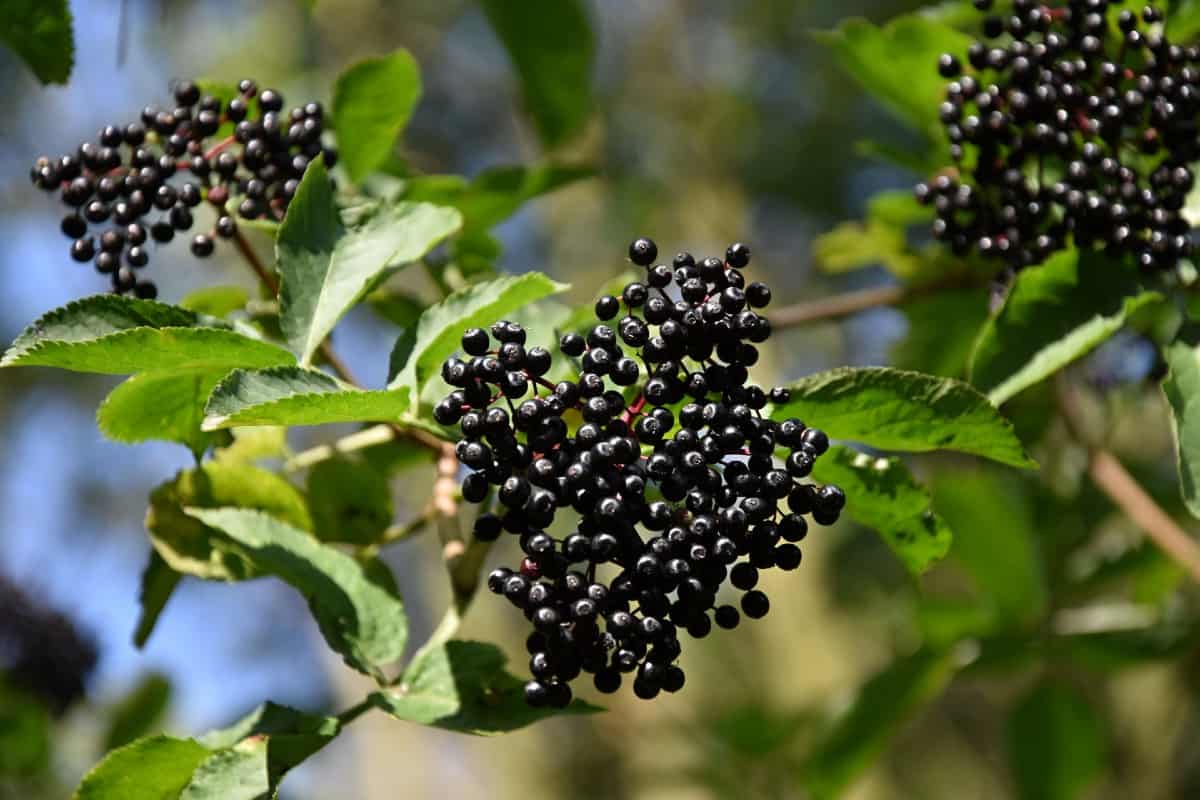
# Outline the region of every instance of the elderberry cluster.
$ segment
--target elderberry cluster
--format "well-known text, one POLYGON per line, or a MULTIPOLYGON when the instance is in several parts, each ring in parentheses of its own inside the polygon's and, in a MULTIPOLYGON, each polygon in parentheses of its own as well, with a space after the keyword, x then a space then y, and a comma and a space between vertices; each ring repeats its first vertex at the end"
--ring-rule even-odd
MULTIPOLYGON (((1200 156, 1200 48, 1172 45, 1162 29, 1162 12, 1148 5, 1138 14, 1127 9, 1116 12, 1107 0, 1070 0, 1063 6, 1031 0, 1014 0, 1010 12, 983 18, 983 39, 968 46, 965 69, 953 53, 939 56, 938 71, 951 80, 939 112, 957 166, 916 187, 916 199, 937 209, 932 233, 962 256, 973 250, 1001 260, 1012 270, 1039 263, 1072 240, 1076 246, 1103 249, 1115 257, 1129 256, 1145 271, 1169 270, 1192 252, 1191 227, 1181 212, 1195 177, 1188 165, 1200 156)), ((988 12, 994 0, 975 0, 976 8, 988 12)))
POLYGON ((254 81, 241 80, 235 97, 224 103, 187 80, 174 85, 174 108, 145 107, 137 122, 102 127, 95 141, 83 142, 74 153, 57 158, 39 157, 30 172, 34 185, 48 192, 59 191, 62 202, 72 210, 61 221, 61 231, 72 240, 70 256, 80 263, 92 262, 99 273, 111 276, 112 291, 151 299, 157 295, 155 284, 138 276, 149 260, 148 239, 164 244, 194 226, 193 210, 206 200, 216 211, 212 229, 192 236, 191 254, 203 258, 213 254, 216 239, 237 236, 237 218, 281 220, 310 161, 323 153, 326 165, 333 166, 337 153, 322 145, 323 109, 317 102, 283 112, 284 97, 272 89, 259 90, 254 81))
POLYGON ((701 639, 716 626, 733 629, 742 615, 756 619, 768 613, 769 600, 757 586, 761 569, 799 567, 808 514, 818 524, 833 524, 846 501, 839 488, 802 483, 829 444, 826 434, 793 418, 778 423, 761 414, 767 404, 787 402, 787 389, 765 390, 748 382, 748 371, 772 328, 759 312, 772 299, 768 286, 742 278, 751 254, 745 244, 730 245, 724 259, 677 254, 672 265, 654 264, 658 250, 652 241, 638 238, 629 248, 631 261, 646 269, 645 278, 626 285, 620 297, 602 296, 594 306, 599 322, 584 333, 567 332, 558 341, 561 353, 579 365, 578 379, 549 382, 552 354, 544 347, 528 346, 525 328, 507 321, 465 331, 461 342, 465 357, 446 360, 441 375, 454 390, 434 408, 438 423, 461 426, 457 457, 470 471, 461 485, 465 500, 490 506, 475 522, 474 537, 490 542, 506 531, 516 536, 525 556, 517 569, 499 568, 488 575, 488 588, 522 610, 535 629, 527 640, 532 678, 524 688, 531 706, 564 706, 571 700, 570 682, 586 671, 601 692, 615 692, 629 674, 636 696, 647 699, 682 688, 686 676, 677 664, 682 633, 701 639), (567 510, 570 532, 560 539, 546 532, 560 510, 567 510), (739 608, 719 597, 726 583, 742 593, 739 608))

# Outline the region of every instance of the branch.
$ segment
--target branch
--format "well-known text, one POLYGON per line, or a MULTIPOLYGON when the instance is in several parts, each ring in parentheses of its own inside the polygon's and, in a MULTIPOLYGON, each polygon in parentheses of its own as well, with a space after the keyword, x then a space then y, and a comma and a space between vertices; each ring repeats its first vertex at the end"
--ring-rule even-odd
POLYGON ((1200 544, 1169 516, 1110 452, 1091 443, 1083 430, 1078 398, 1060 375, 1057 395, 1061 413, 1070 434, 1088 449, 1088 474, 1097 487, 1109 497, 1112 502, 1152 540, 1167 557, 1174 561, 1190 575, 1193 580, 1200 582, 1200 544))
POLYGON ((818 300, 781 307, 767 316, 774 329, 781 330, 818 322, 838 320, 872 308, 900 306, 944 290, 960 288, 973 288, 979 284, 957 277, 918 286, 906 286, 898 284, 875 287, 822 298, 818 300))

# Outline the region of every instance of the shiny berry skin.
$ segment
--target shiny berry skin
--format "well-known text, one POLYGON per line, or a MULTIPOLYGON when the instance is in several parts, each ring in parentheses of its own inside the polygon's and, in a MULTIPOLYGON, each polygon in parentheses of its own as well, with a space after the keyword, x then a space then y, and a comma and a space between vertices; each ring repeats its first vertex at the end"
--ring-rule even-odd
POLYGON ((629 258, 634 264, 645 267, 651 265, 656 258, 658 253, 657 247, 653 241, 647 238, 638 238, 631 243, 629 247, 629 258))

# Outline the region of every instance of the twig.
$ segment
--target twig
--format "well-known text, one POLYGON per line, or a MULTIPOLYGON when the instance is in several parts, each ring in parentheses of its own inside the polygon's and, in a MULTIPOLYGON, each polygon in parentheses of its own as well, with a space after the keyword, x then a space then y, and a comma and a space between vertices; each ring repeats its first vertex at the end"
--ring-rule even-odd
POLYGON ((969 288, 975 284, 958 277, 952 280, 941 281, 919 286, 890 285, 854 291, 817 300, 782 307, 767 315, 772 327, 779 330, 817 322, 838 320, 869 309, 888 306, 900 306, 947 289, 969 288))
POLYGON ((409 538, 421 532, 427 527, 434 517, 434 508, 430 506, 418 516, 401 525, 393 525, 384 530, 378 540, 360 548, 356 554, 361 561, 376 557, 383 547, 409 538))
POLYGON ((1063 377, 1059 376, 1057 397, 1062 416, 1069 432, 1088 452, 1088 474, 1097 487, 1119 508, 1170 558, 1186 571, 1194 581, 1200 582, 1200 544, 1169 516, 1110 452, 1090 442, 1082 426, 1078 399, 1063 377))
POLYGON ((335 457, 386 443, 393 440, 396 435, 391 426, 386 424, 378 424, 348 435, 328 444, 322 444, 296 454, 284 463, 284 469, 290 472, 299 471, 335 457))

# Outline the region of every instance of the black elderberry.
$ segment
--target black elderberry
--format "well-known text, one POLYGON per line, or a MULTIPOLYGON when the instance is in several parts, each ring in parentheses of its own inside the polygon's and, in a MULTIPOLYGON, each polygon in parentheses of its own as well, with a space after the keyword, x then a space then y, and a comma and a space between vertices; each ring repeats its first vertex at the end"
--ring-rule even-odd
MULTIPOLYGON (((957 167, 940 171, 933 180, 916 186, 915 199, 934 208, 933 234, 962 256, 971 250, 1004 263, 1010 272, 1041 262, 1056 251, 1072 246, 1103 248, 1111 255, 1131 260, 1147 270, 1169 270, 1192 253, 1189 224, 1181 212, 1192 182, 1186 168, 1200 153, 1200 130, 1195 123, 1198 72, 1160 30, 1139 30, 1139 25, 1158 25, 1162 13, 1149 5, 1140 16, 1104 2, 1079 2, 1056 7, 1021 1, 1008 17, 988 16, 980 23, 985 41, 974 42, 966 51, 967 69, 950 52, 937 59, 938 74, 951 79, 939 112, 957 167), (1115 12, 1115 26, 1107 20, 1115 12)), ((987 10, 991 2, 976 0, 976 8, 987 10)))
MULTIPOLYGON (((787 389, 765 390, 747 383, 747 371, 771 328, 756 311, 771 300, 763 283, 746 284, 739 270, 749 265, 750 248, 736 243, 719 259, 676 255, 673 265, 648 268, 646 282, 636 281, 595 303, 596 325, 560 335, 559 348, 579 371, 576 378, 550 384, 551 352, 528 341, 526 329, 509 321, 463 331, 462 354, 445 360, 440 376, 454 390, 434 407, 439 424, 460 426, 457 459, 469 470, 461 486, 465 501, 490 505, 474 525, 477 540, 493 541, 507 531, 517 538, 524 557, 517 569, 500 568, 489 575, 487 587, 521 609, 536 631, 529 643, 532 680, 526 687, 526 700, 542 707, 568 704, 570 682, 587 672, 600 692, 617 691, 625 673, 634 673, 634 694, 645 699, 682 688, 686 677, 678 665, 680 631, 697 638, 765 614, 770 603, 758 587, 761 570, 798 568, 809 514, 818 525, 836 521, 845 499, 840 490, 800 482, 829 444, 824 434, 795 420, 775 422, 761 414, 768 402, 786 403, 787 389), (744 593, 740 607, 716 604, 719 591, 726 582, 744 593), (545 532, 560 513, 567 514, 573 529, 560 539, 545 532), (583 419, 573 433, 563 417, 569 412, 583 419), (611 565, 607 583, 596 574, 599 565, 611 565), (670 301, 673 282, 683 299, 670 301)), ((652 241, 640 238, 629 247, 630 259, 647 267, 658 254, 652 241)))
MULTIPOLYGON (((193 81, 179 81, 172 85, 175 109, 146 106, 138 121, 123 125, 105 125, 94 140, 82 143, 75 154, 56 159, 38 158, 30 172, 34 184, 45 191, 61 191, 61 200, 74 210, 61 223, 62 232, 72 240, 71 257, 79 261, 93 260, 98 271, 113 275, 113 290, 147 298, 157 293, 150 282, 135 283, 116 274, 119 263, 141 268, 148 260, 145 234, 161 245, 194 226, 192 211, 205 200, 222 212, 232 197, 242 218, 281 220, 310 159, 322 152, 331 167, 337 154, 319 145, 323 127, 321 105, 312 103, 289 110, 297 135, 279 136, 283 97, 269 88, 259 92, 253 81, 242 81, 241 95, 223 107, 217 99, 204 95, 193 81), (136 228, 138 235, 123 235, 119 248, 105 248, 105 236, 114 231, 125 234, 136 228), (226 122, 236 126, 233 137, 217 141, 211 140, 226 122), (101 226, 92 239, 88 226, 101 226), (103 257, 94 256, 98 239, 103 257), (255 98, 254 110, 246 101, 255 98)), ((212 254, 215 238, 229 239, 239 235, 233 218, 221 213, 213 230, 191 238, 191 252, 200 258, 212 254)))

